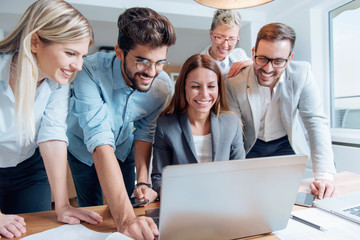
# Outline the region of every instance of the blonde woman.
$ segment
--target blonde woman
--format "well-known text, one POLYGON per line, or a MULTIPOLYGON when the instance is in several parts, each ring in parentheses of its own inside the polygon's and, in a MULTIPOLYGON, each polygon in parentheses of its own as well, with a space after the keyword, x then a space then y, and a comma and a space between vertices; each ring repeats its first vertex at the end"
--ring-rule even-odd
POLYGON ((12 214, 39 211, 51 210, 50 185, 55 201, 55 208, 58 220, 65 223, 76 224, 82 221, 94 224, 102 221, 102 217, 96 213, 87 210, 72 208, 69 203, 66 182, 67 152, 66 121, 69 97, 69 83, 74 77, 76 72, 81 70, 84 56, 93 42, 93 32, 87 20, 69 4, 60 0, 40 0, 33 3, 26 11, 13 31, 4 39, 0 43, 0 133, 1 137, 0 142, 0 235, 7 238, 18 237, 25 233, 25 223, 23 218, 12 214))
POLYGON ((235 48, 239 40, 239 33, 242 20, 240 15, 238 12, 230 10, 218 9, 215 13, 212 22, 211 27, 209 31, 209 35, 211 40, 211 45, 206 48, 202 53, 208 55, 215 60, 219 67, 224 77, 230 77, 235 75, 242 69, 248 66, 252 63, 251 59, 247 56, 244 50, 240 48, 235 48))

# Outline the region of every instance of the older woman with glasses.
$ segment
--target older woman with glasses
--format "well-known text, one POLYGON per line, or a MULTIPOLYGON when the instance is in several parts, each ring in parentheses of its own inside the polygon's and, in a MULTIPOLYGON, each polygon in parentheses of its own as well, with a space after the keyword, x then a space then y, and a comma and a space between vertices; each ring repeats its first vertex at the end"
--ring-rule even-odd
POLYGON ((211 45, 206 48, 202 53, 208 55, 214 59, 218 65, 224 77, 230 77, 235 75, 242 69, 248 66, 252 63, 251 59, 247 56, 244 50, 240 48, 235 48, 235 47, 239 40, 239 34, 241 23, 241 18, 240 13, 229 10, 220 9, 215 12, 209 32, 211 41, 211 45))

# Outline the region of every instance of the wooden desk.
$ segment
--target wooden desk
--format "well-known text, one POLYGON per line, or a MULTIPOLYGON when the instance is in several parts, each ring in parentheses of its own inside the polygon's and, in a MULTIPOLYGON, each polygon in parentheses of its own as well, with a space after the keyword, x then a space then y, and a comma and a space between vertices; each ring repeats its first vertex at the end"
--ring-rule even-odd
MULTIPOLYGON (((27 233, 20 238, 33 234, 50 229, 64 225, 56 220, 56 215, 54 211, 50 211, 46 212, 41 212, 25 214, 21 214, 25 219, 26 223, 27 233)), ((104 205, 102 206, 88 207, 86 208, 94 211, 100 214, 103 218, 103 222, 95 225, 85 223, 81 223, 86 227, 95 231, 104 232, 113 232, 117 230, 112 219, 110 213, 108 206, 104 205)), ((340 189, 341 193, 344 194, 359 190, 360 190, 360 175, 349 172, 343 172, 335 175, 335 182, 336 186, 340 189)), ((149 206, 134 209, 137 216, 145 215, 145 210, 148 209, 157 208, 161 205, 157 202, 147 205, 149 206)), ((271 233, 267 234, 261 235, 245 238, 242 239, 248 240, 252 239, 267 240, 279 240, 276 236, 271 233)), ((309 186, 313 179, 304 179, 299 189, 300 192, 310 192, 309 186)), ((304 207, 294 206, 293 211, 304 209, 304 207)), ((16 239, 21 239, 19 238, 13 238, 16 239)))

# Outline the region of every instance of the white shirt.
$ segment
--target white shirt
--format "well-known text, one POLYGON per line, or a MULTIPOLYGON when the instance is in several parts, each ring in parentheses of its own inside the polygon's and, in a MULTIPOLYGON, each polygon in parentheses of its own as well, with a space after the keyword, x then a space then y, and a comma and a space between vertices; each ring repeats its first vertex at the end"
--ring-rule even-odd
POLYGON ((193 138, 198 161, 199 163, 210 162, 212 161, 212 147, 211 132, 210 134, 202 136, 197 136, 193 135, 193 138))
POLYGON ((269 87, 258 85, 260 93, 259 95, 261 99, 261 104, 262 108, 261 111, 260 126, 259 131, 258 138, 266 142, 278 139, 287 135, 286 131, 282 123, 280 111, 280 103, 279 105, 280 94, 278 90, 284 78, 282 74, 279 80, 274 87, 273 91, 273 95, 272 95, 269 87))
MULTIPOLYGON (((246 54, 246 53, 243 49, 239 48, 234 48, 225 58, 225 59, 221 61, 213 60, 216 62, 220 69, 224 77, 226 78, 231 67, 234 63, 235 62, 243 61, 247 60, 251 60, 246 54)), ((211 57, 209 51, 211 47, 211 45, 207 47, 201 54, 205 54, 211 57)))
MULTIPOLYGON (((284 74, 282 74, 279 80, 275 85, 273 90, 273 94, 271 97, 271 92, 269 87, 262 86, 258 84, 259 89, 260 93, 261 103, 262 108, 261 111, 261 117, 258 138, 266 142, 278 139, 287 135, 285 128, 283 126, 281 118, 279 99, 280 99, 280 87, 284 80, 284 74)), ((314 177, 317 179, 323 179, 333 181, 333 174, 324 172, 314 172, 314 177)))
POLYGON ((14 94, 9 84, 9 80, 10 66, 13 54, 0 54, 0 141, 0 168, 15 166, 33 155, 37 147, 39 142, 43 142, 51 140, 59 140, 67 142, 66 129, 66 120, 68 109, 69 96, 70 92, 69 84, 63 86, 49 79, 45 79, 37 89, 35 97, 34 110, 35 130, 37 134, 35 138, 36 140, 27 146, 19 146, 17 143, 17 136, 15 126, 14 115, 15 99, 14 94))

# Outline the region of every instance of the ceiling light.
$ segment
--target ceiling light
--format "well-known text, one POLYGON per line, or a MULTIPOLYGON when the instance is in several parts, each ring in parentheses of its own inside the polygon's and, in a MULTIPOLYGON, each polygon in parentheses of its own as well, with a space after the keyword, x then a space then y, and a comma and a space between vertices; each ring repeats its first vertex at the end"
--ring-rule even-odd
POLYGON ((214 8, 221 9, 234 9, 247 8, 256 6, 261 5, 272 1, 274 0, 194 0, 197 2, 203 5, 214 8))

